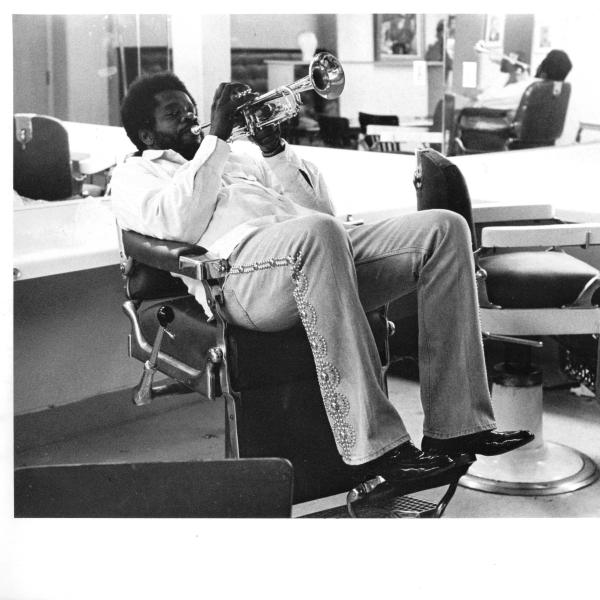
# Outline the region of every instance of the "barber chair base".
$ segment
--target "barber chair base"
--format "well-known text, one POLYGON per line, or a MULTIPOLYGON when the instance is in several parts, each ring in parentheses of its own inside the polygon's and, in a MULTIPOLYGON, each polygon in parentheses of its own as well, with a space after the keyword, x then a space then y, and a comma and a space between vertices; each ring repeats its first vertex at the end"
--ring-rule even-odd
POLYGON ((527 374, 535 380, 535 385, 512 386, 495 383, 492 390, 492 400, 498 428, 503 430, 528 429, 536 435, 535 440, 526 446, 503 455, 490 457, 481 456, 460 483, 462 487, 493 493, 509 495, 552 495, 575 491, 591 484, 600 477, 600 472, 594 462, 586 455, 572 448, 552 442, 545 442, 543 438, 543 395, 540 372, 532 370, 527 374))
POLYGON ((546 442, 539 447, 531 449, 524 447, 501 456, 491 457, 480 457, 467 475, 461 480, 460 485, 466 488, 487 492, 508 495, 534 496, 541 495, 553 495, 576 491, 595 482, 600 476, 597 466, 588 456, 572 448, 552 442, 546 442))

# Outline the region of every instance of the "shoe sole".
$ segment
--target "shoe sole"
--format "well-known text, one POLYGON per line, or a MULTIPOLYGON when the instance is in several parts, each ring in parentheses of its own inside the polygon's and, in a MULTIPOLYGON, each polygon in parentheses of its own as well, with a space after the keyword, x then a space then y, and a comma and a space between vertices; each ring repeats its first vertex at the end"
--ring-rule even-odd
MULTIPOLYGON (((457 463, 455 459, 453 462, 447 465, 439 467, 433 467, 426 470, 421 468, 407 469, 403 470, 402 475, 399 474, 393 477, 386 477, 385 475, 381 475, 390 485, 401 485, 431 478, 451 472, 463 466, 462 463, 457 463)), ((465 456, 461 454, 460 457, 465 456)))
POLYGON ((495 451, 481 452, 477 452, 475 453, 484 456, 495 456, 503 454, 517 449, 531 442, 535 438, 531 438, 516 442, 508 449, 500 449, 495 451))
POLYGON ((510 448, 506 448, 495 450, 484 451, 470 450, 463 450, 454 455, 451 450, 446 450, 442 448, 427 448, 426 452, 434 452, 447 455, 456 460, 456 457, 465 454, 469 455, 494 456, 501 455, 519 448, 533 441, 534 437, 531 438, 513 442, 515 443, 510 448))

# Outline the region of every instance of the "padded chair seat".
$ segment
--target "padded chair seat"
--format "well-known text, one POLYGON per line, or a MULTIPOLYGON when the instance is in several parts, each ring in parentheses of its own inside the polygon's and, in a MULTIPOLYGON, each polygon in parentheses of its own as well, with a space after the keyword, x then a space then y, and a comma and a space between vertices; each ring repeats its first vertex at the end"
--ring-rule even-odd
MULTIPOLYGON (((296 380, 314 377, 315 368, 311 350, 303 327, 299 324, 282 332, 257 332, 232 325, 228 327, 230 374, 233 388, 237 391, 257 388, 269 384, 285 383, 296 380), (243 360, 236 359, 243 356, 243 360)), ((205 368, 207 351, 216 344, 216 327, 214 322, 209 322, 205 313, 194 297, 190 295, 144 305, 139 312, 140 326, 146 340, 152 344, 158 327, 157 311, 160 306, 167 305, 173 309, 174 319, 167 329, 176 337, 163 336, 161 351, 200 371, 205 368)), ((369 312, 367 316, 376 340, 381 359, 385 360, 385 341, 387 334, 387 322, 381 310, 369 312)))
POLYGON ((480 259, 480 265, 487 273, 486 285, 490 301, 504 308, 559 308, 574 302, 589 280, 598 275, 598 270, 584 262, 565 253, 553 251, 543 252, 522 251, 488 256, 480 259))

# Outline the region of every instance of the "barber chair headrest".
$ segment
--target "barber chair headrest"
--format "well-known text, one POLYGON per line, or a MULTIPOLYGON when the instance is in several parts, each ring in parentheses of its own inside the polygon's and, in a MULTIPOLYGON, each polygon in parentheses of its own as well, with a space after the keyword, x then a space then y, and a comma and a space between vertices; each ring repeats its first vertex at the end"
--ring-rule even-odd
POLYGON ((37 200, 63 200, 72 196, 73 191, 68 134, 63 124, 57 119, 44 115, 17 113, 13 119, 13 188, 20 196, 37 200))
POLYGON ((415 182, 418 210, 439 209, 450 210, 459 214, 465 218, 468 224, 471 234, 473 251, 477 248, 469 191, 463 176, 458 167, 441 154, 433 149, 419 150, 418 167, 419 172, 415 178, 415 182))

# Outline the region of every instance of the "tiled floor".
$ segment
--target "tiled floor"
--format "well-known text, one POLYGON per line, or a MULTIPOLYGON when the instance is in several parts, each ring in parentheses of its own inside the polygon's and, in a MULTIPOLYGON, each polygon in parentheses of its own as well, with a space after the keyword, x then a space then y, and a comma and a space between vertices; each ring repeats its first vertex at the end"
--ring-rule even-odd
MULTIPOLYGON (((221 458, 223 454, 224 429, 222 403, 202 399, 191 405, 183 406, 168 412, 85 434, 71 439, 22 452, 15 457, 16 466, 93 462, 176 460, 221 458)), ((485 517, 600 517, 600 480, 594 484, 575 492, 549 496, 511 496, 486 493, 459 487, 445 514, 446 518, 485 517)), ((544 427, 545 439, 574 447, 590 456, 596 463, 600 465, 600 404, 594 399, 585 399, 565 391, 546 391, 545 396, 544 427)), ((392 376, 389 381, 390 397, 400 411, 413 438, 418 442, 421 436, 422 412, 417 384, 392 376)), ((308 503, 294 507, 293 516, 299 516, 343 503, 344 497, 338 496, 330 499, 308 503)), ((430 491, 422 497, 433 499, 430 491)))

